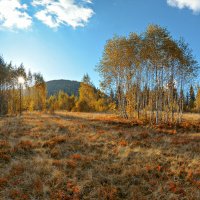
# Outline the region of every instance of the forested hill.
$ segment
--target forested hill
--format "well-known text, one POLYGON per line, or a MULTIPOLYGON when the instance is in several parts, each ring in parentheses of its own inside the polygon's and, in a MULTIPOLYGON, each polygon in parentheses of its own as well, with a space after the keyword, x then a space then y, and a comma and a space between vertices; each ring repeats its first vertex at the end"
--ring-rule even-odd
POLYGON ((60 91, 64 91, 65 92, 69 95, 73 95, 78 96, 80 84, 81 83, 77 81, 65 80, 54 80, 46 82, 47 88, 48 96, 56 94, 60 91))

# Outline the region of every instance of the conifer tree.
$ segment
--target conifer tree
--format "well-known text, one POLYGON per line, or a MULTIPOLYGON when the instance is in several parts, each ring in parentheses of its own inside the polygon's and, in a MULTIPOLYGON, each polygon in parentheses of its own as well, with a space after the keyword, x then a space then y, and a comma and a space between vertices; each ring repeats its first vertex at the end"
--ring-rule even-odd
POLYGON ((190 93, 189 100, 189 105, 191 111, 194 107, 195 103, 195 95, 193 86, 191 84, 190 88, 190 92, 189 95, 190 93))

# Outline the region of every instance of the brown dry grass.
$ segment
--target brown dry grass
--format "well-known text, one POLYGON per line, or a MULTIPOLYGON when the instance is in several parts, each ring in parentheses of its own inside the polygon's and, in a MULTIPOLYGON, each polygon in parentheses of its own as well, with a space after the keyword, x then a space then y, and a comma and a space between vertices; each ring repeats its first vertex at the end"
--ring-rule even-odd
POLYGON ((26 114, 22 117, 18 117, 0 118, 0 200, 7 200, 12 199, 25 200, 40 199, 49 200, 73 200, 84 199, 88 200, 93 199, 106 200, 131 199, 163 199, 189 199, 193 200, 200 199, 200 122, 196 115, 186 115, 183 117, 190 119, 184 121, 181 125, 174 127, 167 127, 163 125, 154 127, 149 127, 142 124, 142 122, 124 120, 114 115, 102 114, 73 113, 58 112, 54 115, 42 114, 38 113, 26 114))

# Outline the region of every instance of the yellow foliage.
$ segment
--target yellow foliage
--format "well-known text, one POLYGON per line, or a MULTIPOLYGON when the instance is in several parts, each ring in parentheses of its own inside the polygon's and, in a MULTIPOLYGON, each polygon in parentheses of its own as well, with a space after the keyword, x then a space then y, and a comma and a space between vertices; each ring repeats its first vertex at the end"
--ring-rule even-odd
POLYGON ((200 111, 200 89, 199 87, 197 94, 195 103, 196 109, 199 113, 200 111))

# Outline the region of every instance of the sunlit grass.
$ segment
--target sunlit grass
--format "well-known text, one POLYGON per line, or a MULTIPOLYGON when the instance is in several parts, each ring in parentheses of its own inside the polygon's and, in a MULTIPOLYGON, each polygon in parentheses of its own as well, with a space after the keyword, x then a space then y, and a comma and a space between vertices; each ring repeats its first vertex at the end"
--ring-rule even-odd
POLYGON ((111 200, 120 199, 196 199, 200 198, 200 125, 196 115, 188 114, 190 119, 175 127, 160 126, 150 127, 140 124, 140 122, 124 120, 117 116, 112 114, 76 113, 57 112, 53 115, 38 113, 36 112, 31 114, 25 113, 23 117, 0 118, 0 199, 50 199, 54 200, 67 199, 107 199, 111 200))

